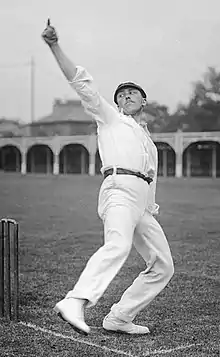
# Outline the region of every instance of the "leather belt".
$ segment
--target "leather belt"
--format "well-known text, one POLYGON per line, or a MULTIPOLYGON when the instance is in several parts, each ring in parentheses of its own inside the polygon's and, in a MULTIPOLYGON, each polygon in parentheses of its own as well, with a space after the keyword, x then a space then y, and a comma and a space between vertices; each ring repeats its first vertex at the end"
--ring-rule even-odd
MULTIPOLYGON (((143 174, 139 172, 135 172, 131 170, 120 168, 116 168, 116 174, 131 175, 138 177, 142 179, 148 183, 149 185, 153 180, 153 179, 144 175, 143 174)), ((114 169, 112 168, 111 168, 104 171, 104 179, 110 175, 112 175, 114 173, 114 169)))

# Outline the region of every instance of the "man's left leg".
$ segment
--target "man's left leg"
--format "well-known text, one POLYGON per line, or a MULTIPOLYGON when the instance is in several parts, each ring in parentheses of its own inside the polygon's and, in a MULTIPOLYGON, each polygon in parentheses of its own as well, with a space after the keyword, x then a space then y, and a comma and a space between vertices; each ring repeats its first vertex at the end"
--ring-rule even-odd
POLYGON ((132 284, 124 293, 118 303, 113 305, 110 314, 103 320, 103 327, 107 326, 107 321, 114 321, 114 319, 126 322, 132 327, 133 331, 140 330, 140 326, 134 325, 132 322, 138 312, 145 308, 164 288, 168 283, 172 276, 174 271, 170 249, 164 233, 160 225, 154 217, 149 212, 145 212, 144 216, 142 217, 135 230, 134 239, 134 246, 146 262, 147 268, 139 274, 132 284))

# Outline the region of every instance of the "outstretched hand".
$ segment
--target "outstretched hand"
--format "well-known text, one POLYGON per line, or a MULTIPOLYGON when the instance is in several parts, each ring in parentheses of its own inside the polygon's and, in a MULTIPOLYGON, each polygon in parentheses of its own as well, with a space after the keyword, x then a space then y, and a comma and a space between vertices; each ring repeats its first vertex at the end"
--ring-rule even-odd
POLYGON ((43 32, 42 35, 43 40, 47 43, 50 47, 58 42, 58 37, 55 28, 50 25, 50 20, 48 17, 47 26, 43 32))

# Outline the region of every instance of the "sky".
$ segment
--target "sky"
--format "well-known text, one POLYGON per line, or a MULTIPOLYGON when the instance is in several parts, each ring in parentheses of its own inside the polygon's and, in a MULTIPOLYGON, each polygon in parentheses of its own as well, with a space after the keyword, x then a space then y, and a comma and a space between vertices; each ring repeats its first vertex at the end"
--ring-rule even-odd
POLYGON ((124 81, 134 81, 141 85, 147 91, 149 101, 156 101, 160 104, 167 105, 171 114, 176 108, 179 103, 187 103, 192 92, 194 82, 201 79, 208 66, 213 66, 220 70, 220 0, 89 0, 76 1, 71 0, 0 0, 0 22, 1 44, 0 69, 0 117, 19 118, 25 122, 31 122, 31 69, 30 62, 33 57, 35 62, 34 79, 34 113, 35 120, 51 113, 54 98, 73 99, 77 97, 61 72, 49 49, 40 36, 46 25, 47 18, 50 17, 51 23, 57 30, 61 47, 69 58, 78 65, 84 66, 92 75, 100 91, 105 98, 112 103, 113 93, 117 85, 124 81))

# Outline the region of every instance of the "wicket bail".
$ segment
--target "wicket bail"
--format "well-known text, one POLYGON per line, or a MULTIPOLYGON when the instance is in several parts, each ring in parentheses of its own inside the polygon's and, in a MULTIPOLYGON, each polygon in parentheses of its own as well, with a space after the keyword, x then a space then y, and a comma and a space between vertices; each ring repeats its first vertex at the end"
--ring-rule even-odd
POLYGON ((18 320, 19 300, 19 269, 18 246, 18 224, 15 220, 4 218, 0 220, 0 317, 4 317, 10 320, 18 320))

